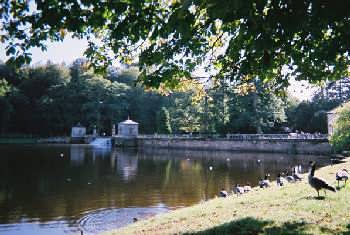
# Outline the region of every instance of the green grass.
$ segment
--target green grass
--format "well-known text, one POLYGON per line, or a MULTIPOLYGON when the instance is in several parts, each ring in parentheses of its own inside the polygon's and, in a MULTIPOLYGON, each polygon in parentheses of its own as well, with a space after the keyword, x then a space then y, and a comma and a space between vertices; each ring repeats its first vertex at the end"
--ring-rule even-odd
MULTIPOLYGON (((288 184, 281 188, 273 187, 266 189, 254 188, 253 192, 240 196, 233 195, 226 198, 216 198, 193 206, 172 211, 166 214, 156 216, 152 218, 135 223, 121 229, 104 233, 105 235, 120 234, 222 234, 330 234, 350 234, 350 185, 341 188, 335 193, 328 191, 325 197, 316 198, 317 194, 307 183, 307 179, 305 174, 304 181, 294 184, 288 184)), ((350 161, 346 159, 346 163, 325 167, 316 171, 316 176, 320 176, 335 186, 335 172, 341 168, 345 168, 350 169, 350 161)), ((323 191, 319 195, 324 195, 323 191)))

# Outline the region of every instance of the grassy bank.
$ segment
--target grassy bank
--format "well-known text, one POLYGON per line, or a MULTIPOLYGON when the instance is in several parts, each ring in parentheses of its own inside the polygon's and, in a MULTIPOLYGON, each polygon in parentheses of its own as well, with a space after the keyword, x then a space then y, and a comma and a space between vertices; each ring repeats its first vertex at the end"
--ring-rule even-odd
MULTIPOLYGON (((147 220, 137 222, 121 229, 104 233, 104 235, 121 234, 213 234, 346 234, 350 235, 350 183, 346 187, 342 187, 335 193, 328 191, 326 197, 322 198, 315 198, 317 195, 316 191, 309 186, 305 175, 303 182, 292 184, 288 184, 281 188, 274 186, 268 189, 260 189, 256 188, 251 192, 245 195, 239 196, 233 195, 227 198, 217 198, 194 206, 173 211, 169 213, 153 217, 147 220)), ((328 180, 328 182, 336 186, 335 173, 338 169, 343 168, 350 169, 350 161, 347 159, 345 163, 329 166, 316 170, 316 175, 328 180)), ((322 191, 320 195, 325 195, 322 191)))

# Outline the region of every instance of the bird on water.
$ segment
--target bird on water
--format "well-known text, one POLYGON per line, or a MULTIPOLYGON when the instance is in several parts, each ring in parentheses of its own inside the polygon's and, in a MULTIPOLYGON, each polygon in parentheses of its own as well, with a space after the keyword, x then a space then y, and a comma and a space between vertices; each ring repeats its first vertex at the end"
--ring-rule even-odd
MULTIPOLYGON (((336 189, 332 186, 328 184, 325 180, 315 176, 313 175, 315 174, 316 162, 312 161, 310 161, 309 168, 308 182, 312 188, 314 188, 317 192, 319 198, 319 190, 323 189, 324 190, 329 190, 335 192, 336 192, 336 189)), ((325 193, 326 195, 326 191, 324 191, 325 193)))

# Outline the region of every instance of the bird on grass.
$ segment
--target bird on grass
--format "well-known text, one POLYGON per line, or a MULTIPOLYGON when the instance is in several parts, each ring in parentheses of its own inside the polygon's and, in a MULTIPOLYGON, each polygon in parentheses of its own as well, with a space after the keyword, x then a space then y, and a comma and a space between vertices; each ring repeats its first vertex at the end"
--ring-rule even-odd
POLYGON ((345 181, 344 186, 346 183, 346 182, 349 178, 349 173, 347 169, 341 169, 337 171, 336 174, 336 179, 338 182, 338 188, 339 186, 339 181, 345 181))
POLYGON ((236 186, 234 188, 234 193, 238 194, 236 195, 243 194, 245 193, 244 188, 245 187, 243 187, 238 184, 236 184, 236 186))
POLYGON ((252 190, 252 189, 249 183, 248 183, 244 186, 243 187, 245 193, 246 193, 252 190))
POLYGON ((300 181, 304 178, 301 176, 297 173, 295 167, 293 170, 293 174, 292 175, 296 182, 297 181, 300 181))
POLYGON ((219 193, 219 197, 227 197, 228 195, 227 191, 223 188, 222 189, 219 193))
POLYGON ((276 178, 277 186, 283 186, 284 184, 284 180, 281 175, 281 173, 278 173, 277 180, 276 178))
POLYGON ((312 188, 314 188, 317 192, 319 198, 319 190, 323 189, 326 195, 326 190, 330 190, 331 191, 336 192, 336 189, 332 186, 328 184, 325 180, 315 176, 313 175, 315 174, 316 162, 312 161, 310 161, 309 165, 309 169, 308 182, 312 188))
POLYGON ((260 188, 265 188, 270 187, 270 182, 268 178, 270 176, 269 174, 265 174, 265 175, 264 179, 260 179, 259 184, 260 188))
POLYGON ((295 179, 292 174, 291 175, 289 171, 287 171, 286 176, 286 180, 290 183, 295 183, 296 180, 295 179))

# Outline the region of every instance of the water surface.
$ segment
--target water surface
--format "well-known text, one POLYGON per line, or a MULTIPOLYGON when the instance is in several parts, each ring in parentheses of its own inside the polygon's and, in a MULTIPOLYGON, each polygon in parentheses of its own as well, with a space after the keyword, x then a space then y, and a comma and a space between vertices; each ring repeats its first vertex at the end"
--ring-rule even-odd
POLYGON ((202 151, 158 150, 138 151, 132 150, 126 151, 104 148, 95 148, 85 145, 0 145, 0 234, 12 235, 45 234, 80 234, 80 229, 86 234, 96 234, 111 229, 120 227, 133 222, 133 218, 141 219, 170 210, 191 205, 214 197, 222 187, 229 191, 235 183, 244 184, 248 182, 254 186, 266 173, 270 173, 273 179, 279 172, 293 166, 301 164, 304 170, 310 160, 316 160, 321 165, 329 164, 326 156, 275 154, 219 152, 202 151))

